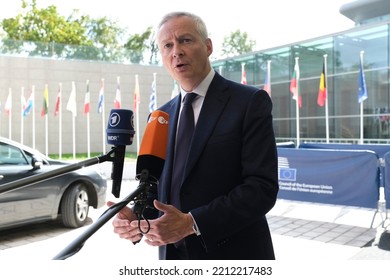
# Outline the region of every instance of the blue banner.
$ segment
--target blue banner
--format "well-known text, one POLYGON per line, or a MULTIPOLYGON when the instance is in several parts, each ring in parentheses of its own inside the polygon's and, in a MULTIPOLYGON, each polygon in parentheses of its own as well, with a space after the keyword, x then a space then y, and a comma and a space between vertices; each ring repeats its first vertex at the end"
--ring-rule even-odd
POLYGON ((390 145, 382 144, 353 144, 331 143, 332 144, 325 143, 303 143, 299 145, 299 148, 314 149, 327 149, 348 150, 370 150, 375 152, 380 158, 384 158, 384 155, 388 152, 390 152, 390 145))
POLYGON ((368 151, 360 151, 313 149, 300 149, 278 148, 278 153, 279 191, 278 198, 292 200, 331 204, 372 208, 377 208, 377 204, 379 197, 379 174, 378 157, 374 152, 368 151))

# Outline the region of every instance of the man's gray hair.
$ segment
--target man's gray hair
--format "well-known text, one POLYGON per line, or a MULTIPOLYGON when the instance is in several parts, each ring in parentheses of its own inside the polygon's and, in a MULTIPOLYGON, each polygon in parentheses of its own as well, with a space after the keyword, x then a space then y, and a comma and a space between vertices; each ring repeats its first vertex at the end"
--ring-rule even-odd
POLYGON ((208 33, 206 25, 202 19, 198 16, 189 12, 177 11, 179 12, 172 12, 165 15, 160 22, 158 26, 158 33, 161 28, 163 24, 164 24, 171 19, 181 17, 188 17, 192 19, 195 23, 197 30, 201 36, 204 40, 208 39, 208 33))

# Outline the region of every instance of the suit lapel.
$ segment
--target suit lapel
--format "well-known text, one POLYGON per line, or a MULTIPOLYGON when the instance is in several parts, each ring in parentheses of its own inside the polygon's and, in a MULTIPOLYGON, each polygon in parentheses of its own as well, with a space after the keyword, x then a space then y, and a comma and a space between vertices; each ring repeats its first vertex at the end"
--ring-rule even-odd
POLYGON ((211 83, 206 95, 199 117, 191 144, 190 152, 185 171, 185 179, 191 170, 194 166, 202 152, 208 140, 211 135, 218 120, 224 109, 226 104, 229 99, 230 95, 226 90, 228 88, 226 84, 226 80, 216 73, 211 83))
POLYGON ((165 179, 166 186, 164 196, 162 199, 163 202, 167 202, 167 198, 169 197, 170 191, 171 181, 171 177, 173 165, 174 155, 176 136, 176 127, 177 125, 180 106, 181 98, 180 94, 170 101, 165 113, 168 113, 169 117, 168 141, 167 154, 165 161, 164 170, 164 174, 166 174, 165 179))

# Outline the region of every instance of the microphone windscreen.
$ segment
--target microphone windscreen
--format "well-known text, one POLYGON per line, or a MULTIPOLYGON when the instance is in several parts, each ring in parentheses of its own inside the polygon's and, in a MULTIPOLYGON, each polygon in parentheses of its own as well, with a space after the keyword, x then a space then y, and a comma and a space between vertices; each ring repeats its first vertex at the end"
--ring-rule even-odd
POLYGON ((135 133, 134 128, 134 116, 132 110, 122 109, 112 109, 110 114, 106 131, 107 143, 113 145, 118 146, 125 145, 131 145, 133 141, 133 137, 135 133))
POLYGON ((168 129, 169 115, 162 111, 157 110, 152 112, 149 118, 142 140, 137 161, 136 173, 139 174, 142 170, 147 169, 151 175, 158 179, 161 175, 165 160, 168 141, 168 129))

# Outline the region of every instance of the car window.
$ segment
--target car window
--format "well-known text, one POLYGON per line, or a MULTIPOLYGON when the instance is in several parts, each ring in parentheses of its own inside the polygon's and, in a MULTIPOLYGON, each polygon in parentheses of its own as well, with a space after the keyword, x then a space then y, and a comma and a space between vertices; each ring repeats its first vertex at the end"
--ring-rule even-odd
POLYGON ((0 143, 0 165, 30 165, 29 161, 21 150, 13 146, 4 143, 0 143))

